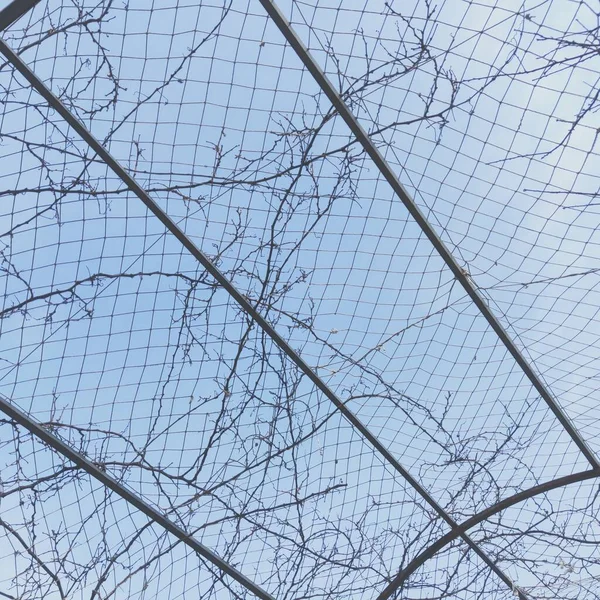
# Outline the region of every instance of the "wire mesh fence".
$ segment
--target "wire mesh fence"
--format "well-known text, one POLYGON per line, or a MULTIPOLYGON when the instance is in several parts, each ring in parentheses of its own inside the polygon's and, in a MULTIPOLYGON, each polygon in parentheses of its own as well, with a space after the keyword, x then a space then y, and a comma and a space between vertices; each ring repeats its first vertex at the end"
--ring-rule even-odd
POLYGON ((600 5, 588 2, 279 2, 283 25, 273 18, 269 0, 194 3, 43 0, 1 34, 8 47, 0 64, 0 263, 4 299, 0 315, 0 395, 25 416, 1 419, 0 524, 0 595, 7 598, 253 598, 250 581, 272 598, 595 598, 598 593, 597 506, 598 390, 598 174, 600 5), (445 258, 306 64, 314 59, 439 238, 460 272, 445 258), (89 131, 157 205, 152 210, 123 176, 63 117, 58 103, 89 131), (190 537, 178 539, 97 478, 100 471, 190 537), (78 453, 89 468, 73 462, 47 440, 57 439, 78 453), (306 54, 286 41, 285 26, 304 43, 306 54), (199 556, 188 541, 201 542, 213 555, 199 556), (51 437, 41 441, 26 421, 38 424, 51 437), (510 341, 500 338, 486 313, 497 319, 510 341), (220 560, 243 574, 236 580, 220 567, 220 560), (35 84, 18 67, 20 61, 34 72, 35 84), (46 86, 58 99, 52 103, 39 92, 46 86), (188 249, 198 247, 210 268, 188 249))

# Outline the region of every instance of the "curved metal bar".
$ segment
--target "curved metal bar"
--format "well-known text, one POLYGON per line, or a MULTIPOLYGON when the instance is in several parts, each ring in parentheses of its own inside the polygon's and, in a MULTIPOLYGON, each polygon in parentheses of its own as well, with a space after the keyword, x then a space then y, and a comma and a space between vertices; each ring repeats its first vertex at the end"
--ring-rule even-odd
POLYGON ((455 529, 444 535, 411 561, 388 585, 375 600, 387 600, 402 587, 405 582, 415 571, 444 547, 463 535, 471 528, 494 515, 514 505, 543 493, 600 476, 600 469, 593 469, 562 477, 536 486, 508 497, 465 521, 455 529))

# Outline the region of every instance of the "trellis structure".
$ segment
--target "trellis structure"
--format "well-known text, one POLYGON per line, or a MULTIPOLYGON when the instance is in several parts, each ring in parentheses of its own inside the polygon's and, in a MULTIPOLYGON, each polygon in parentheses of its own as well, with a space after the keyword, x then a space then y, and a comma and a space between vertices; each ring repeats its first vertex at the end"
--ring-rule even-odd
POLYGON ((597 88, 598 10, 586 3, 539 2, 516 8, 473 3, 360 6, 257 0, 256 4, 57 5, 15 1, 0 14, 6 41, 2 41, 6 197, 14 201, 3 213, 3 399, 7 476, 3 476, 2 526, 15 556, 4 597, 115 597, 153 594, 275 598, 580 597, 597 594, 596 483, 600 471, 593 399, 597 374, 596 285, 597 88), (552 94, 558 99, 549 111, 536 107, 552 94), (499 115, 507 106, 520 117, 518 122, 499 115), (74 493, 79 517, 65 509, 74 493), (149 31, 136 31, 145 14, 149 31), (569 27, 554 26, 569 14, 569 27))

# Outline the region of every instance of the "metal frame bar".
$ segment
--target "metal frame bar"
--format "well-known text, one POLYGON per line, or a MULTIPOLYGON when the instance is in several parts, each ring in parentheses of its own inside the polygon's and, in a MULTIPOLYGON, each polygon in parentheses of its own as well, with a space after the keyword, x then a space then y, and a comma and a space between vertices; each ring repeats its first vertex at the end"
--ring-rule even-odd
POLYGON ((559 421, 593 468, 600 469, 600 462, 560 407, 550 391, 535 372, 491 310, 470 279, 466 274, 402 184, 386 160, 376 147, 368 134, 363 128, 278 7, 272 0, 259 0, 265 10, 340 115, 388 183, 433 245, 476 306, 559 421))
MULTIPOLYGON (((419 484, 391 453, 330 388, 291 347, 257 310, 220 271, 210 260, 161 208, 79 120, 63 104, 10 48, 4 41, 0 39, 0 51, 12 65, 49 104, 80 136, 90 147, 163 224, 231 296, 242 308, 335 406, 399 475, 429 504, 440 518, 448 524, 453 531, 460 527, 444 509, 440 506, 424 487, 419 484)), ((460 532, 460 536, 468 545, 490 568, 504 583, 517 592, 520 600, 527 600, 526 596, 515 588, 514 584, 470 538, 466 532, 460 532)))
POLYGON ((443 536, 408 563, 380 594, 376 600, 387 600, 400 590, 408 578, 421 566, 443 548, 458 538, 461 534, 496 514, 512 506, 541 494, 563 487, 595 478, 600 477, 600 471, 594 469, 565 476, 539 485, 511 496, 484 510, 463 522, 458 529, 443 536))
POLYGON ((128 489, 83 455, 49 431, 24 412, 15 407, 13 403, 0 395, 0 410, 66 458, 70 460, 87 473, 140 511, 155 523, 169 532, 201 556, 253 593, 262 600, 274 600, 273 597, 205 546, 199 542, 161 513, 142 499, 134 492, 128 489))
POLYGON ((39 0, 14 0, 1 11, 0 12, 0 33, 6 29, 41 1, 39 0))
MULTIPOLYGON (((593 472, 600 471, 600 462, 558 404, 553 395, 533 369, 507 332, 488 306, 486 302, 412 198, 386 160, 376 147, 371 138, 361 125, 279 8, 273 0, 260 0, 261 5, 342 118, 375 165, 440 255, 476 306, 558 420, 590 464, 593 472)), ((450 533, 451 539, 462 537, 467 543, 521 599, 526 597, 465 532, 469 527, 455 525, 450 533)))
MULTIPOLYGON (((597 476, 600 463, 559 406, 549 391, 533 370, 442 241, 402 185, 387 163, 275 4, 269 0, 260 0, 265 9, 371 158, 473 301, 583 454, 593 466, 593 470, 551 482, 513 496, 458 525, 410 475, 389 452, 270 325, 178 227, 77 119, 1 39, 0 50, 10 62, 107 164, 144 203, 148 208, 286 354, 336 406, 349 421, 423 498, 451 528, 451 532, 444 536, 415 559, 393 580, 380 596, 381 600, 387 598, 397 590, 411 573, 442 547, 460 537, 483 559, 497 575, 515 591, 522 600, 527 598, 493 562, 466 533, 469 528, 509 506, 547 490, 597 476)), ((0 410, 9 416, 149 517, 260 598, 272 600, 271 596, 176 525, 72 448, 45 430, 30 417, 15 407, 7 400, 0 398, 0 410)), ((0 31, 10 25, 40 0, 16 0, 0 13, 0 31)))

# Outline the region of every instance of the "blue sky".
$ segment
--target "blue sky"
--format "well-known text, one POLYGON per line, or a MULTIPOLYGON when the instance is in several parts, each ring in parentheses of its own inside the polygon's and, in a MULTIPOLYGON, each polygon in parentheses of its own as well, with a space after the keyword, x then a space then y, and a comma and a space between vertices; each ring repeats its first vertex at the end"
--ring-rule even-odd
MULTIPOLYGON (((47 4, 12 28, 6 39, 14 49, 48 36, 21 56, 151 193, 164 209, 251 299, 258 300, 265 278, 278 295, 268 314, 289 342, 368 425, 458 521, 531 484, 586 468, 582 458, 391 190, 360 151, 350 134, 257 3, 230 6, 158 3, 111 7, 114 18, 103 22, 101 39, 111 70, 88 33, 52 33, 57 24, 75 18, 76 6, 47 4), (279 170, 295 166, 305 150, 315 159, 309 169, 264 181, 279 170), (515 428, 515 438, 495 457, 499 441, 515 428), (474 462, 489 463, 464 484, 474 462)), ((5 194, 1 230, 18 229, 4 241, 6 306, 28 299, 24 279, 39 293, 66 288, 97 273, 108 275, 55 298, 56 306, 34 302, 26 317, 17 312, 2 320, 2 393, 42 421, 57 420, 88 432, 62 427, 59 433, 94 457, 111 458, 113 473, 190 529, 227 517, 196 535, 279 597, 322 588, 352 595, 367 585, 373 596, 400 567, 408 538, 410 557, 445 530, 407 488, 264 336, 252 328, 226 293, 213 288, 196 263, 145 209, 37 97, 4 67, 0 84, 11 91, 2 122, 1 189, 68 188, 58 202, 52 192, 5 194), (196 490, 135 468, 122 472, 118 462, 136 459, 136 447, 146 447, 147 460, 180 474, 202 456, 221 409, 239 431, 226 430, 205 458, 200 485, 219 491, 195 501, 196 490), (326 568, 309 583, 298 580, 313 558, 296 565, 295 537, 305 528, 313 549, 324 548, 342 563, 360 546, 359 569, 326 568), (283 447, 312 426, 319 430, 266 468, 260 464, 274 443, 283 447), (259 529, 250 518, 238 526, 232 510, 265 510, 259 529), (295 492, 312 497, 296 515, 285 505, 295 492), (51 146, 28 152, 9 135, 51 146), (234 380, 228 380, 240 340, 246 337, 234 380), (170 500, 191 503, 193 513, 168 505, 170 500), (411 539, 411 526, 428 532, 411 539), (76 180, 86 167, 85 186, 76 180)), ((519 46, 506 71, 536 68, 543 43, 533 37, 540 22, 550 29, 571 19, 575 3, 542 3, 491 8, 484 3, 443 4, 436 29, 424 28, 434 55, 403 75, 392 73, 386 86, 375 85, 351 105, 368 130, 419 117, 433 81, 433 63, 444 73, 431 103, 432 114, 447 107, 453 77, 468 80, 457 93, 458 106, 445 125, 420 122, 392 127, 374 137, 388 160, 588 440, 595 447, 594 377, 597 372, 596 275, 596 259, 597 212, 572 210, 560 191, 596 192, 595 112, 572 133, 568 146, 547 157, 505 161, 515 155, 546 150, 560 139, 594 71, 559 72, 538 81, 536 76, 500 77, 485 88, 485 80, 511 56, 513 39, 519 46)), ((386 74, 386 61, 404 50, 415 56, 415 40, 396 17, 381 17, 382 5, 318 3, 281 5, 330 77, 344 91, 371 68, 386 74)), ((154 595, 166 584, 173 598, 210 580, 180 548, 172 577, 152 575, 154 595)), ((57 499, 46 504, 45 524, 62 523, 75 539, 98 539, 99 525, 93 521, 76 534, 82 516, 57 499)), ((116 549, 133 534, 137 522, 120 500, 109 498, 111 543, 116 549)), ((32 445, 32 470, 48 470, 56 459, 32 445)), ((101 492, 88 481, 76 504, 89 511, 101 492)), ((142 574, 117 598, 144 593, 142 574)), ((401 7, 418 27, 424 5, 401 7)), ((517 572, 521 585, 534 585, 527 573, 517 572)), ((92 582, 77 591, 84 597, 92 582)))

